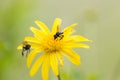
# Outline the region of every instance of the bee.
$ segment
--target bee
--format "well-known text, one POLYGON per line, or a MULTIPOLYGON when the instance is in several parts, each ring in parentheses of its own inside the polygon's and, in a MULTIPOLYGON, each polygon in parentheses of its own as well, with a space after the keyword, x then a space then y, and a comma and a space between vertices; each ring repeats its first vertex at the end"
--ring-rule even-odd
POLYGON ((22 55, 23 57, 26 51, 26 56, 27 58, 27 54, 31 52, 30 51, 31 45, 26 41, 23 42, 22 53, 22 55))
POLYGON ((54 36, 54 40, 59 37, 60 39, 60 40, 64 37, 63 32, 56 32, 56 34, 54 36))
POLYGON ((54 40, 58 38, 60 38, 60 40, 64 37, 63 32, 60 32, 59 30, 59 26, 57 26, 57 31, 55 35, 54 36, 54 40))

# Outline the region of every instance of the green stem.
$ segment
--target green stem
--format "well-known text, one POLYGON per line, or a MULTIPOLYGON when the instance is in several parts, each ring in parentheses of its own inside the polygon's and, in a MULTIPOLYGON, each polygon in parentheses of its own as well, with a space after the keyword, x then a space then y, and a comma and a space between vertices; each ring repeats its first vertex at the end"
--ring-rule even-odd
POLYGON ((59 71, 59 75, 57 76, 58 80, 61 80, 60 71, 60 67, 58 67, 59 71))
POLYGON ((60 74, 56 77, 58 77, 58 80, 61 80, 60 75, 60 74))

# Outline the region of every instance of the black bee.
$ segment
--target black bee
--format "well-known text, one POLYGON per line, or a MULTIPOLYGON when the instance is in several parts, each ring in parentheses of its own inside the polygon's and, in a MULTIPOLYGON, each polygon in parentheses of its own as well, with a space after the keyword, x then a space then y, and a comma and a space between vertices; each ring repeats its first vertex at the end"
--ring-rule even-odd
POLYGON ((26 56, 27 58, 27 55, 30 51, 31 45, 26 41, 23 42, 22 52, 22 56, 24 56, 25 52, 27 53, 26 56))
POLYGON ((55 35, 54 36, 54 40, 58 38, 60 38, 60 40, 64 37, 63 32, 60 32, 60 26, 58 24, 57 29, 57 31, 55 35))
POLYGON ((60 40, 64 37, 63 32, 57 32, 54 36, 54 40, 59 37, 60 39, 60 40))

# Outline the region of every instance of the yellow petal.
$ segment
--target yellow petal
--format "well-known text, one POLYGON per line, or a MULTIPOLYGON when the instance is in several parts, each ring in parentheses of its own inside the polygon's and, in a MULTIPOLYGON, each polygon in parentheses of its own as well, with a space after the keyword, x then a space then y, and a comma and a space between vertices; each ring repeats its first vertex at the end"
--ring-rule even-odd
POLYGON ((60 64, 60 66, 63 66, 64 65, 64 61, 61 53, 57 53, 57 56, 59 60, 60 64))
POLYGON ((62 31, 64 36, 63 40, 65 40, 65 41, 69 39, 70 35, 74 33, 75 32, 77 32, 72 28, 78 25, 77 24, 76 22, 75 24, 73 24, 67 27, 62 31))
POLYGON ((43 61, 42 70, 42 80, 48 80, 48 77, 49 73, 48 75, 50 66, 49 62, 50 64, 50 58, 49 54, 45 54, 44 63, 43 61))
POLYGON ((39 49, 35 49, 31 51, 27 58, 27 67, 30 68, 32 62, 35 57, 38 53, 39 52, 40 54, 41 50, 39 47, 39 49))
POLYGON ((42 30, 39 30, 33 27, 30 28, 32 32, 33 32, 35 36, 38 36, 35 38, 41 39, 39 38, 44 38, 45 34, 42 30))
POLYGON ((24 44, 20 44, 17 48, 18 49, 22 49, 23 45, 24 44))
POLYGON ((37 72, 41 65, 42 64, 44 55, 43 55, 39 57, 35 62, 32 67, 30 71, 30 75, 31 77, 35 75, 36 71, 37 72))
POLYGON ((79 61, 72 57, 65 54, 63 55, 67 58, 68 58, 69 61, 78 66, 80 65, 80 61, 79 61))
POLYGON ((39 21, 35 21, 35 22, 40 28, 44 33, 49 34, 50 32, 48 28, 43 22, 39 21))
POLYGON ((25 41, 38 43, 40 44, 42 42, 36 38, 31 37, 27 37, 23 40, 25 41))
POLYGON ((89 49, 90 47, 88 45, 84 44, 78 44, 72 43, 74 44, 70 43, 71 44, 67 43, 66 44, 64 47, 67 48, 85 48, 89 49))
POLYGON ((82 36, 72 36, 69 38, 75 42, 90 42, 92 40, 89 40, 82 36))
POLYGON ((75 52, 71 49, 64 49, 65 52, 70 56, 79 60, 80 60, 80 56, 75 52))
POLYGON ((32 48, 36 48, 34 49, 39 48, 40 48, 41 45, 40 44, 36 44, 30 43, 31 47, 32 48))
POLYGON ((64 51, 63 55, 69 59, 72 63, 78 66, 80 65, 80 56, 75 52, 69 49, 68 49, 64 50, 64 51))
POLYGON ((55 75, 56 75, 60 74, 58 72, 58 63, 57 58, 55 54, 56 53, 50 53, 50 64, 55 75))
POLYGON ((55 34, 57 32, 59 27, 60 27, 61 23, 62 20, 60 18, 56 18, 53 24, 52 30, 52 34, 55 34))
POLYGON ((73 30, 73 26, 74 27, 78 25, 76 22, 75 24, 73 24, 67 27, 63 30, 64 35, 70 34, 71 30, 73 30))

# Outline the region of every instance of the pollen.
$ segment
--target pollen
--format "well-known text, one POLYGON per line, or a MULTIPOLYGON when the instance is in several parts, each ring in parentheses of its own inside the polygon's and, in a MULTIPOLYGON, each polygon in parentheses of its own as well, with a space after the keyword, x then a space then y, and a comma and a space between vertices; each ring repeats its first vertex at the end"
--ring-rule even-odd
POLYGON ((52 35, 51 35, 47 36, 47 37, 43 39, 41 43, 42 43, 41 48, 42 46, 42 50, 46 53, 49 53, 58 52, 62 49, 63 45, 62 47, 63 43, 63 41, 58 38, 59 39, 54 39, 54 36, 52 35))

